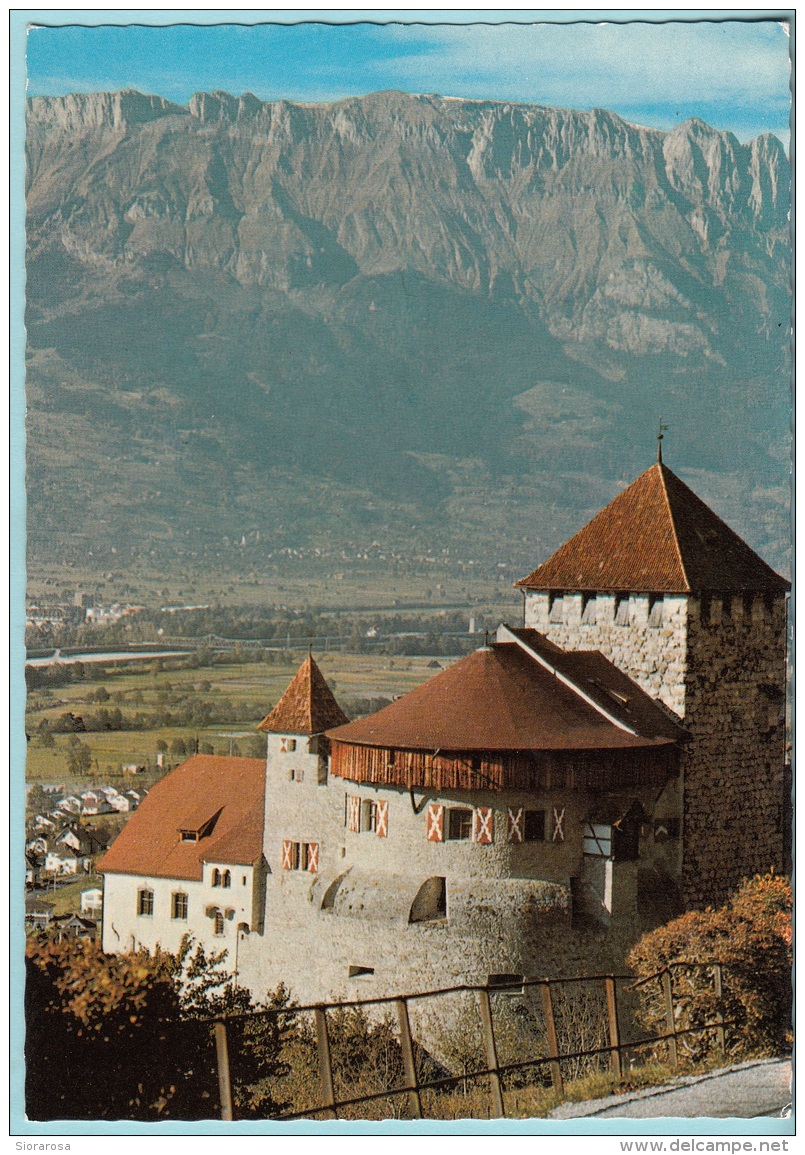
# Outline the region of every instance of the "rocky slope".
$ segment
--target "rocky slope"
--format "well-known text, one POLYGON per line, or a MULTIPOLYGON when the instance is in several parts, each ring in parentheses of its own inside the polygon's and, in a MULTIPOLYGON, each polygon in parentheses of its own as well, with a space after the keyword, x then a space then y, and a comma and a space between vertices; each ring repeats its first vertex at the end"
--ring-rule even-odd
MULTIPOLYGON (((185 109, 158 98, 127 92, 31 100, 28 124, 28 317, 32 427, 30 483, 33 551, 50 549, 72 515, 58 504, 60 449, 75 453, 72 482, 89 502, 98 485, 116 487, 114 529, 139 541, 201 533, 230 501, 265 537, 291 520, 287 494, 309 492, 318 513, 304 520, 306 541, 333 533, 333 513, 317 486, 347 487, 364 507, 376 499, 385 525, 402 506, 449 537, 491 529, 483 504, 496 506, 497 553, 511 554, 527 529, 529 559, 557 533, 537 498, 560 477, 573 522, 648 463, 658 414, 673 424, 673 466, 724 496, 741 480, 740 531, 780 562, 787 534, 781 489, 787 473, 789 280, 787 159, 777 139, 766 135, 746 145, 693 119, 666 133, 633 126, 610 114, 381 92, 320 107, 199 93, 185 109), (117 461, 110 474, 86 441, 135 450, 158 490, 171 493, 156 526, 152 503, 117 461), (217 499, 204 480, 218 468, 217 499), (469 499, 462 479, 477 479, 469 499)), ((357 534, 363 521, 347 500, 340 524, 357 534)))

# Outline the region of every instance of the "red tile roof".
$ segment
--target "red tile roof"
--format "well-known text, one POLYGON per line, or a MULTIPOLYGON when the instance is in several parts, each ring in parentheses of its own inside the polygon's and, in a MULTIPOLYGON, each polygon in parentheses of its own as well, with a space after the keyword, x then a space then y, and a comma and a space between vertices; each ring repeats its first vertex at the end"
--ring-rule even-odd
POLYGON ((791 585, 776 573, 666 466, 659 462, 647 470, 529 576, 516 583, 518 587, 545 590, 601 590, 667 593, 711 592, 730 593, 742 591, 784 593, 791 585))
MULTIPOLYGON (((619 749, 670 745, 684 737, 684 732, 626 676, 621 674, 601 655, 584 654, 588 666, 582 675, 601 678, 603 685, 616 684, 633 708, 627 724, 636 734, 614 723, 616 701, 610 701, 604 714, 582 692, 566 684, 515 643, 504 643, 477 650, 375 714, 329 731, 328 736, 338 742, 389 748, 436 751, 513 751, 619 749)), ((599 699, 607 690, 590 686, 599 699)))
POLYGON ((249 866, 258 860, 262 852, 264 818, 265 760, 194 755, 153 786, 97 866, 100 873, 121 873, 194 880, 202 879, 202 864, 207 861, 249 866), (211 831, 197 842, 180 842, 180 831, 197 829, 215 818, 211 831))
POLYGON ((274 733, 309 735, 318 734, 329 728, 348 722, 347 716, 341 709, 315 661, 310 654, 302 664, 277 705, 259 725, 258 729, 274 733))

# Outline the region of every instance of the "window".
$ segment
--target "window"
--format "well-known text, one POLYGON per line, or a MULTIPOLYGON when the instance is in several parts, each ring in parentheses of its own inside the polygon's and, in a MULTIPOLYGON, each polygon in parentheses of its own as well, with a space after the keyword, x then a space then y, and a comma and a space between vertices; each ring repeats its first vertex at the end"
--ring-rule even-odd
POLYGON ((247 878, 246 876, 242 876, 242 885, 247 885, 247 878))
POLYGON ((223 873, 222 880, 222 885, 225 889, 231 887, 231 874, 229 870, 227 870, 223 873))
POLYGON ((215 868, 212 873, 212 880, 211 885, 214 887, 219 887, 221 884, 221 875, 219 869, 215 868))
POLYGON ((137 913, 141 916, 152 916, 154 908, 154 893, 152 889, 144 888, 138 891, 137 913))
POLYGON ((527 842, 532 841, 544 841, 545 837, 545 810, 526 810, 524 817, 524 829, 523 840, 527 842))
POLYGON ((564 619, 564 599, 562 595, 549 594, 549 622, 554 623, 563 623, 564 619))
POLYGON ((447 913, 446 894, 446 881, 444 877, 435 876, 426 880, 418 890, 411 907, 409 917, 409 923, 416 923, 445 918, 447 913))
POLYGON ((373 967, 357 965, 349 966, 348 974, 350 978, 356 978, 372 976, 375 972, 373 967))
POLYGON ((214 935, 219 936, 223 936, 225 932, 225 922, 223 913, 219 910, 216 910, 214 916, 214 935))
POLYGON ((595 624, 597 619, 597 600, 595 595, 584 594, 583 597, 582 624, 595 624))
POLYGON ((375 832, 377 828, 377 804, 373 800, 363 799, 361 806, 361 819, 360 828, 362 832, 375 832))
POLYGON ((282 870, 297 871, 307 871, 314 874, 318 871, 319 843, 315 842, 307 843, 284 840, 282 846, 282 870))
POLYGON ((650 604, 648 620, 648 624, 649 628, 661 628, 664 623, 664 598, 660 596, 652 596, 650 599, 650 604))
POLYGON ((448 813, 448 839, 453 840, 470 840, 472 837, 473 811, 465 808, 459 809, 451 809, 448 813))
POLYGON ((199 836, 197 831, 182 830, 180 833, 180 841, 185 842, 197 842, 199 836))
POLYGON ((172 919, 177 920, 186 921, 188 917, 188 896, 186 893, 178 892, 172 894, 171 909, 171 915, 172 919))
POLYGON ((511 973, 490 973, 487 979, 487 986, 491 991, 499 993, 504 993, 512 995, 524 993, 524 975, 511 973))

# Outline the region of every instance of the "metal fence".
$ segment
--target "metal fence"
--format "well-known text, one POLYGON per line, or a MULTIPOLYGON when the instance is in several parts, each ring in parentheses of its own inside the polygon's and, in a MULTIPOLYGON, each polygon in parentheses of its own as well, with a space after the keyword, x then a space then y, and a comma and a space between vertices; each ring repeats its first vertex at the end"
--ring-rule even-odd
POLYGON ((725 1021, 722 1011, 724 967, 718 963, 700 967, 676 963, 638 982, 633 976, 608 974, 568 978, 522 980, 519 976, 498 976, 498 982, 486 986, 463 985, 412 994, 287 1007, 210 1020, 215 1044, 221 1120, 233 1120, 235 1095, 231 1076, 230 1049, 238 1037, 238 1029, 272 1016, 285 1016, 286 1022, 309 1014, 313 1020, 318 1072, 318 1102, 293 1111, 281 1111, 268 1117, 287 1120, 318 1117, 337 1119, 340 1111, 381 1100, 400 1100, 408 1118, 424 1119, 423 1092, 451 1089, 464 1082, 488 1082, 488 1118, 506 1118, 504 1079, 531 1070, 542 1085, 553 1087, 562 1097, 567 1069, 579 1061, 608 1068, 617 1081, 623 1081, 627 1063, 639 1050, 664 1044, 671 1067, 680 1068, 680 1041, 691 1035, 710 1036, 718 1053, 726 1054, 726 1029, 735 1023, 725 1021), (333 1013, 351 1009, 393 1014, 402 1064, 402 1077, 395 1086, 359 1095, 336 1096, 330 1026, 333 1013), (477 1039, 483 1059, 479 1068, 423 1078, 416 1060, 417 1045, 411 1028, 412 1008, 457 995, 474 997, 477 1007, 477 1039), (495 1007, 513 996, 533 1003, 541 1021, 539 1053, 512 1061, 501 1061, 495 1007), (713 1001, 712 1016, 694 1026, 677 1027, 677 1018, 685 1000, 672 989, 674 970, 709 972, 713 1001), (665 1033, 635 1038, 622 1025, 623 1003, 649 982, 659 984, 657 995, 664 1007, 665 1033), (567 1029, 567 1015, 562 1013, 562 999, 572 983, 600 1001, 601 1013, 594 1025, 594 1046, 574 1046, 573 1032, 567 1029))

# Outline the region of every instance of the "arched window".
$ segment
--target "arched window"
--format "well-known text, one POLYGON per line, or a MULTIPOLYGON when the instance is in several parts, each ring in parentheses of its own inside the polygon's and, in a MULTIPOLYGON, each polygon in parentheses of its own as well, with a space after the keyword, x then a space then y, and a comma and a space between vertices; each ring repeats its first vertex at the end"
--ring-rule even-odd
POLYGON ((214 934, 217 936, 223 936, 225 931, 225 922, 223 913, 219 910, 216 910, 214 917, 214 934))
POLYGON ((231 885, 231 874, 229 870, 227 870, 223 873, 222 880, 222 886, 225 888, 229 888, 231 885))
POLYGON ((409 923, 415 923, 444 918, 446 917, 446 881, 444 877, 435 876, 426 880, 419 889, 410 909, 409 923))
POLYGON ((218 868, 215 868, 212 873, 212 886, 217 887, 221 885, 221 876, 218 868))
POLYGON ((238 924, 237 930, 239 935, 244 936, 248 935, 250 933, 250 929, 249 924, 245 922, 242 922, 238 924))

